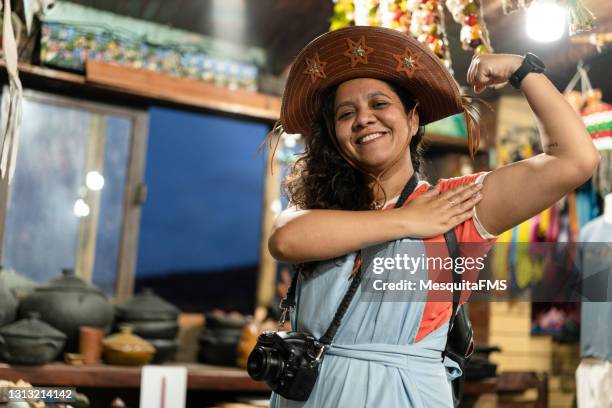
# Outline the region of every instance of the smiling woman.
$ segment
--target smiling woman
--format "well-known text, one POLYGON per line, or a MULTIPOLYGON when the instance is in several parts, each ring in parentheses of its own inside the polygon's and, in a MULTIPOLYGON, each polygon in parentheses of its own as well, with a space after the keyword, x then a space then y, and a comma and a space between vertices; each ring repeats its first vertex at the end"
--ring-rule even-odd
MULTIPOLYGON (((369 264, 360 257, 376 245, 376 250, 390 258, 403 255, 432 257, 434 243, 445 243, 444 233, 452 231, 459 243, 481 243, 473 257, 484 256, 499 234, 555 203, 559 198, 588 179, 598 164, 598 156, 579 117, 533 63, 535 56, 524 58, 514 55, 486 55, 474 58, 467 75, 476 92, 509 80, 522 90, 540 123, 544 154, 485 173, 439 181, 435 188, 419 180, 421 141, 425 124, 462 111, 466 117, 471 149, 478 147, 478 135, 468 102, 442 63, 425 47, 411 37, 390 29, 357 25, 322 35, 306 46, 297 57, 289 74, 281 110, 281 128, 290 133, 303 133, 306 147, 284 184, 291 206, 276 219, 268 249, 278 259, 300 265, 296 289, 298 302, 292 317, 292 328, 320 340, 325 346, 318 351, 324 356, 318 370, 319 376, 305 402, 296 402, 282 392, 272 394, 271 407, 449 407, 454 405, 449 382, 461 374, 460 366, 444 352, 453 303, 433 301, 428 291, 426 303, 408 293, 402 302, 384 302, 385 295, 374 300, 360 286, 347 292, 352 279, 359 280, 369 264), (355 293, 347 306, 339 307, 345 293, 355 293), (338 323, 335 337, 326 329, 338 323), (338 320, 336 310, 346 313, 338 320)), ((440 272, 429 265, 418 270, 415 277, 423 282, 432 280, 440 272)), ((446 247, 438 256, 447 256, 446 247)))

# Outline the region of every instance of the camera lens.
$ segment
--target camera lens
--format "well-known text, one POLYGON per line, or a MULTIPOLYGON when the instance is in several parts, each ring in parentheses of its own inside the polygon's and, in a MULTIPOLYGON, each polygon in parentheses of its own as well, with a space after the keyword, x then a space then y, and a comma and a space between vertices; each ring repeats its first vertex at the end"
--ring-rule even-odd
POLYGON ((252 351, 248 359, 247 366, 247 372, 254 380, 271 382, 279 379, 284 368, 284 363, 276 350, 270 348, 258 346, 252 351))

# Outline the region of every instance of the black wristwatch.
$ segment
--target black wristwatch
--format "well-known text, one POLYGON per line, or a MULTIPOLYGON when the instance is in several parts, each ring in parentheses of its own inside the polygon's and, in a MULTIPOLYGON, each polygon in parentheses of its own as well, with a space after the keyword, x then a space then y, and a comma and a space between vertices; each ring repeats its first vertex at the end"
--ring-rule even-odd
POLYGON ((509 80, 510 84, 516 89, 520 89, 520 84, 527 74, 534 72, 537 73, 543 73, 545 70, 545 66, 541 59, 535 55, 531 53, 526 53, 524 57, 523 61, 521 65, 512 75, 509 80))

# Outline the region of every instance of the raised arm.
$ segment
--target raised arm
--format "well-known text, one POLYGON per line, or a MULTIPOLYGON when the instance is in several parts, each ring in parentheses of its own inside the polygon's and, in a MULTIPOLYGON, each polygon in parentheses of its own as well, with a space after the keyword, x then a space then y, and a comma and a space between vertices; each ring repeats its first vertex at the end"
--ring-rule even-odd
MULTIPOLYGON (((544 74, 530 73, 522 80, 521 89, 537 119, 544 153, 531 158, 504 166, 491 172, 484 181, 483 198, 476 208, 479 220, 486 230, 493 234, 499 234, 526 220, 552 205, 565 195, 588 180, 592 175, 599 162, 599 156, 581 119, 547 78, 544 74)), ((506 82, 522 63, 522 57, 508 54, 490 54, 474 58, 468 72, 468 82, 475 85, 476 93, 490 85, 506 82)))
POLYGON ((412 200, 402 208, 379 211, 299 210, 292 208, 286 210, 276 219, 272 234, 268 244, 270 252, 276 259, 293 263, 330 259, 375 244, 405 237, 428 237, 438 235, 463 222, 471 217, 471 209, 483 198, 479 193, 482 185, 466 185, 440 194, 437 189, 433 189, 412 200))

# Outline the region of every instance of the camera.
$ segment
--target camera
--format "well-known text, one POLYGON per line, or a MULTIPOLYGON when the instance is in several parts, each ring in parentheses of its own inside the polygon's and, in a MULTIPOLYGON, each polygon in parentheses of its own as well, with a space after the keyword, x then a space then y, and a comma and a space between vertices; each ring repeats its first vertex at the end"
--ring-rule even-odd
POLYGON ((326 346, 315 339, 312 335, 302 332, 274 332, 266 331, 259 336, 255 347, 249 356, 247 363, 247 372, 254 380, 266 382, 270 388, 278 394, 288 399, 302 401, 307 401, 317 379, 320 361, 326 346))

